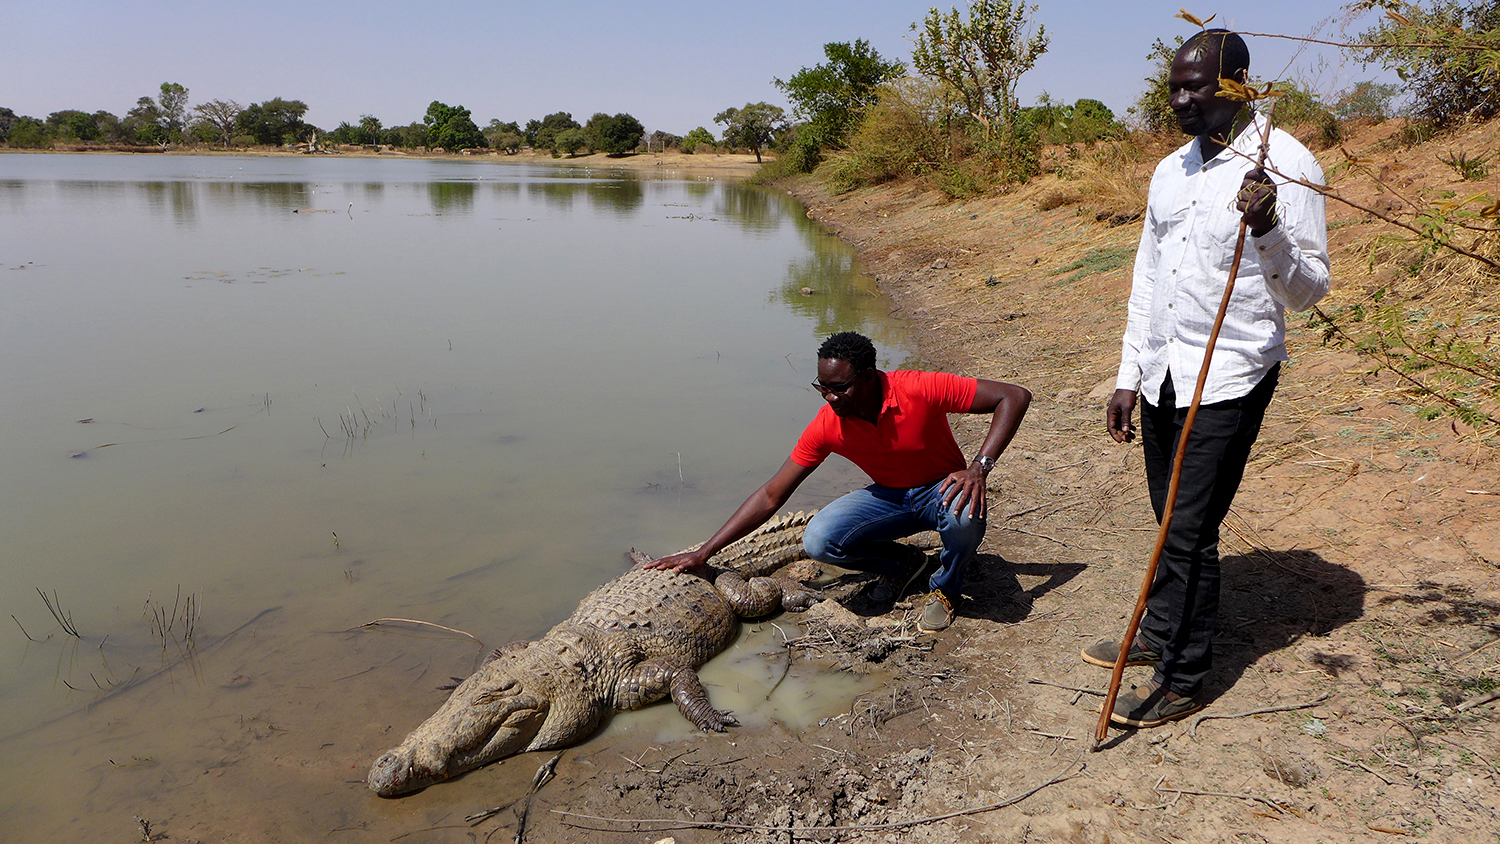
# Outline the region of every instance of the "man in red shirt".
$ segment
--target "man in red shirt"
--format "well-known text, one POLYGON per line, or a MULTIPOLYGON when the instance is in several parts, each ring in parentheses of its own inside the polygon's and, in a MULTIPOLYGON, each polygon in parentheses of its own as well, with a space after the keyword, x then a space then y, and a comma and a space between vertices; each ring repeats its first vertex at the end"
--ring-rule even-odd
POLYGON ((927 530, 936 530, 944 542, 937 571, 930 578, 918 625, 929 632, 945 629, 952 621, 967 564, 974 558, 985 530, 985 477, 1014 435, 1031 401, 1031 393, 1018 385, 941 373, 877 370, 874 344, 855 332, 841 332, 828 338, 819 349, 818 380, 812 383, 826 401, 776 475, 755 491, 714 535, 696 549, 648 563, 649 568, 689 571, 702 567, 715 552, 765 523, 831 452, 842 455, 865 471, 875 483, 841 497, 817 513, 805 530, 804 545, 810 557, 846 568, 883 574, 894 587, 892 599, 927 568, 926 554, 894 540, 927 530), (989 431, 974 460, 966 461, 947 422, 947 413, 992 414, 989 431))

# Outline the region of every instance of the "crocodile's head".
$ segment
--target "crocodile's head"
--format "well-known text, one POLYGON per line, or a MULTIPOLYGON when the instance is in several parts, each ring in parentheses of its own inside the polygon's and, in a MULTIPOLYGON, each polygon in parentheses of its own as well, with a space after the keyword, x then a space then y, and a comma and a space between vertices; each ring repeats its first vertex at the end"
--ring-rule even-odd
POLYGON ((525 750, 542 726, 550 704, 545 696, 527 693, 520 681, 502 671, 498 663, 489 663, 458 686, 445 704, 397 747, 377 758, 366 780, 370 788, 382 797, 392 797, 419 790, 441 781, 525 750))

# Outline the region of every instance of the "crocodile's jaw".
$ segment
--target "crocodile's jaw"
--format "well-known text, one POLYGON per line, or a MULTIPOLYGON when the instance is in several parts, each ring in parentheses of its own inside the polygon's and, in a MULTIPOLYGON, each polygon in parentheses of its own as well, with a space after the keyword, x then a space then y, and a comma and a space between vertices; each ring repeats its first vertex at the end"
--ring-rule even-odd
POLYGON ((466 681, 435 714, 415 730, 397 747, 383 754, 373 765, 367 777, 368 788, 383 797, 393 797, 417 791, 441 781, 526 750, 543 725, 548 709, 546 700, 525 694, 516 694, 515 684, 501 690, 465 689, 466 681))

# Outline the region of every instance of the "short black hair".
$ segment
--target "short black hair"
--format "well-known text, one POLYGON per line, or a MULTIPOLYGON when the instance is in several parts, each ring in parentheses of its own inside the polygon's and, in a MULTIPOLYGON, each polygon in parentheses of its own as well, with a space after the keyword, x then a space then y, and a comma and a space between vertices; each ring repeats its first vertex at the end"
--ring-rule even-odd
POLYGON ((845 331, 833 334, 823 342, 818 351, 819 359, 843 360, 849 363, 857 373, 874 369, 876 364, 876 352, 873 344, 867 337, 855 332, 845 331))
POLYGON ((1239 70, 1248 72, 1250 57, 1247 45, 1241 36, 1227 29, 1205 29, 1190 37, 1179 49, 1178 55, 1183 55, 1197 50, 1208 49, 1215 50, 1220 58, 1220 76, 1244 82, 1244 78, 1236 75, 1239 70))

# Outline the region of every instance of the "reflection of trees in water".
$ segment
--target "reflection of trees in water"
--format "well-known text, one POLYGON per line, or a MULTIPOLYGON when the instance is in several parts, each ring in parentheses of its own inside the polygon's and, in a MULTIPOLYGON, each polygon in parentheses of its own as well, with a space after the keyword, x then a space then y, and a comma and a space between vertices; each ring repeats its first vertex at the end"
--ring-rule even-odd
POLYGON ((721 182, 698 181, 681 183, 681 188, 686 197, 698 200, 706 199, 722 186, 721 182))
POLYGON ((567 210, 571 209, 578 195, 579 185, 575 183, 567 183, 552 181, 542 181, 526 183, 526 193, 529 200, 540 200, 549 207, 561 210, 567 210))
POLYGON ((797 216, 786 214, 786 209, 777 202, 782 196, 763 189, 734 184, 724 183, 717 200, 714 214, 719 217, 731 219, 748 232, 772 231, 780 227, 782 216, 797 216))
POLYGON ((809 257, 790 262, 785 280, 772 294, 774 300, 798 315, 813 320, 819 337, 845 330, 859 331, 869 337, 883 350, 899 347, 905 342, 900 325, 887 317, 881 296, 872 279, 858 272, 853 254, 844 244, 825 235, 809 242, 809 257), (812 290, 810 294, 803 293, 804 289, 812 290))
POLYGON ((173 181, 171 182, 148 182, 138 183, 149 207, 154 211, 161 213, 169 212, 177 224, 194 224, 197 219, 197 210, 196 183, 173 181))
POLYGON ((614 181, 592 181, 585 184, 590 205, 596 208, 612 212, 618 216, 630 216, 644 204, 644 187, 641 182, 633 180, 618 180, 614 181))
POLYGON ((25 206, 25 190, 28 183, 22 180, 0 180, 0 199, 12 210, 19 210, 25 206))
MULTIPOLYGON (((372 205, 378 204, 384 197, 385 183, 381 182, 364 182, 362 186, 364 197, 367 202, 372 205)), ((348 192, 353 193, 352 189, 348 192)))
POLYGON ((489 183, 493 195, 497 198, 508 203, 509 201, 519 198, 521 194, 521 183, 513 181, 493 181, 489 183))
POLYGON ((308 207, 312 189, 311 184, 303 182, 259 182, 209 181, 201 183, 207 201, 210 205, 236 209, 248 205, 286 212, 308 207))
POLYGON ((475 182, 464 181, 460 182, 428 182, 428 194, 434 213, 468 213, 472 212, 477 186, 475 182))

